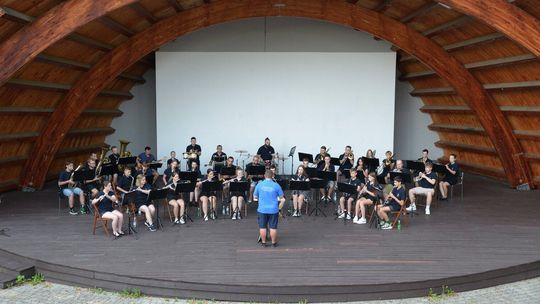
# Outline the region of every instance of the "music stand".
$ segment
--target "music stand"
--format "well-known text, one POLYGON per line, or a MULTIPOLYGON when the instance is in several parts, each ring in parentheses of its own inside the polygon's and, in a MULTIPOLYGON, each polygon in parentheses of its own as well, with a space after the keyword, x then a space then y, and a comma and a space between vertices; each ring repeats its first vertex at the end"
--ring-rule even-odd
MULTIPOLYGON (((194 192, 195 187, 196 183, 189 181, 187 182, 177 183, 175 190, 175 194, 182 194, 187 193, 188 198, 189 200, 189 193, 194 192)), ((189 221, 193 222, 193 220, 190 216, 188 210, 191 206, 189 203, 187 205, 186 203, 184 215, 186 216, 186 219, 191 220, 189 221)), ((184 200, 185 203, 188 200, 184 200)))
POLYGON ((252 180, 254 181, 258 181, 264 179, 260 177, 255 177, 257 176, 264 175, 266 170, 266 167, 263 165, 253 165, 255 166, 250 166, 247 168, 247 172, 249 176, 252 176, 252 180))
POLYGON ((118 160, 117 165, 133 166, 137 163, 136 162, 137 157, 135 156, 131 156, 133 157, 120 157, 118 160))
MULTIPOLYGON (((346 193, 352 196, 356 194, 357 194, 357 188, 358 186, 346 183, 343 183, 339 182, 338 185, 338 191, 341 192, 346 193)), ((350 215, 350 211, 352 210, 346 210, 345 208, 344 220, 344 224, 348 223, 347 222, 347 215, 350 215)), ((335 219, 338 219, 339 215, 336 215, 335 219)), ((348 196, 347 201, 349 198, 348 196)))
POLYGON ((235 176, 236 174, 236 169, 233 167, 226 167, 224 166, 220 168, 219 174, 223 176, 235 176))
POLYGON ((451 174, 450 173, 447 169, 445 165, 439 164, 437 164, 433 163, 433 172, 445 175, 451 174))
MULTIPOLYGON (((231 182, 229 183, 230 187, 229 189, 230 193, 235 192, 240 192, 244 193, 245 196, 248 191, 249 191, 250 187, 250 183, 246 181, 242 181, 238 182, 231 182)), ((232 212, 239 212, 238 207, 232 212)), ((247 209, 247 201, 244 202, 244 203, 247 209)))
MULTIPOLYGON (((294 191, 307 191, 311 189, 310 186, 310 182, 308 181, 300 181, 290 180, 289 185, 289 190, 294 191)), ((291 210, 289 210, 289 213, 291 213, 291 210)), ((292 196, 291 194, 291 198, 292 200, 292 196)), ((301 214, 301 210, 299 210, 300 212, 301 214)))
POLYGON ((180 180, 189 181, 192 183, 194 183, 196 182, 198 177, 197 172, 193 171, 181 171, 180 170, 179 175, 180 180))
POLYGON ((333 157, 331 157, 330 164, 335 166, 339 166, 341 165, 340 162, 339 158, 333 157))
POLYGON ((408 184, 412 183, 412 179, 410 173, 398 172, 390 172, 390 180, 392 180, 393 181, 396 176, 400 176, 403 184, 408 184))
POLYGON ((343 176, 347 179, 350 179, 351 178, 351 174, 350 173, 351 169, 344 169, 342 172, 343 176))
MULTIPOLYGON (((222 191, 223 187, 223 186, 222 182, 218 181, 211 181, 213 182, 207 181, 209 182, 203 182, 202 185, 201 193, 207 192, 218 191, 222 191)), ((213 204, 210 204, 210 213, 214 215, 213 217, 214 221, 218 216, 216 210, 213 209, 213 204)), ((217 200, 217 195, 216 198, 217 200)))
POLYGON ((377 168, 378 168, 380 163, 378 158, 372 158, 362 157, 362 160, 364 164, 364 166, 368 168, 368 172, 376 172, 377 168))
MULTIPOLYGON (((166 199, 169 188, 164 188, 166 189, 152 190, 151 190, 148 196, 148 201, 151 202, 155 200, 157 200, 166 199)), ((161 228, 163 232, 163 226, 159 213, 159 203, 157 203, 156 205, 155 203, 156 213, 156 229, 157 229, 161 228)))
POLYGON ((305 169, 307 174, 310 179, 313 178, 318 178, 319 176, 319 170, 318 172, 317 168, 311 168, 309 167, 305 169))
MULTIPOLYGON (((122 206, 125 205, 128 211, 128 224, 127 222, 128 228, 128 235, 132 233, 132 231, 136 239, 138 239, 136 234, 138 233, 132 225, 132 220, 136 220, 137 219, 133 219, 132 215, 129 209, 129 204, 130 202, 134 202, 138 191, 134 190, 124 194, 122 201, 122 206)), ((135 213, 138 210, 134 210, 135 213)))
POLYGON ((117 165, 113 164, 105 164, 104 166, 103 164, 100 170, 99 176, 107 176, 116 174, 118 172, 117 167, 117 165))
POLYGON ((410 160, 406 160, 406 168, 417 172, 421 172, 425 171, 425 164, 422 162, 410 160))
POLYGON ((152 169, 157 171, 157 169, 162 167, 164 165, 160 162, 153 162, 155 163, 150 163, 148 166, 149 169, 152 169))
MULTIPOLYGON (((310 182, 310 188, 315 189, 317 189, 317 195, 319 193, 319 189, 323 189, 326 188, 328 181, 324 179, 321 179, 317 178, 315 179, 310 179, 309 184, 310 182)), ((323 210, 319 207, 319 201, 323 199, 315 199, 315 207, 309 212, 308 216, 311 216, 313 212, 315 212, 315 216, 319 216, 319 210, 325 218, 326 217, 327 217, 323 210)))

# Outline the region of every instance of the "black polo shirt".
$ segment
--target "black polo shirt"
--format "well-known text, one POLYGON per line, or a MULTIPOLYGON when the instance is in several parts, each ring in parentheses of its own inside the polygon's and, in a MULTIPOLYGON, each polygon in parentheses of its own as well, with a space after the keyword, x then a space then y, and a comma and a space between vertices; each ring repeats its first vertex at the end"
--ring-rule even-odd
POLYGON ((264 145, 258 149, 257 154, 261 156, 261 158, 265 161, 271 160, 272 158, 272 154, 275 154, 274 148, 272 146, 268 146, 264 145))
MULTIPOLYGON (((433 189, 436 186, 433 184, 429 183, 426 179, 422 178, 418 183, 420 187, 425 188, 433 189)), ((432 171, 431 173, 425 175, 431 179, 437 179, 437 177, 436 173, 432 171)))

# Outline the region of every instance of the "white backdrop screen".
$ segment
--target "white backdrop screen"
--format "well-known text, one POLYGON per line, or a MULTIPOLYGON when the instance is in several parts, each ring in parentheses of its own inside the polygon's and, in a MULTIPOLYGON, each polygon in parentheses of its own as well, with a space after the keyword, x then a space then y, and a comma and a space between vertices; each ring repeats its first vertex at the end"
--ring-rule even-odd
MULTIPOLYGON (((331 147, 330 155, 336 156, 342 153, 346 145, 351 145, 357 157, 363 155, 368 148, 376 149, 378 158, 387 150, 393 150, 395 86, 395 53, 315 53, 221 52, 215 53, 193 52, 157 52, 156 57, 156 83, 157 157, 163 157, 174 149, 180 157, 190 141, 190 136, 195 136, 202 147, 202 163, 207 163, 218 144, 222 144, 226 153, 236 157, 235 150, 246 150, 253 155, 264 142, 264 138, 269 137, 277 153, 287 154, 292 146, 297 146, 296 152, 317 154, 321 145, 331 147)), ((290 160, 285 163, 285 173, 290 173, 291 165, 290 160)), ((299 163, 295 152, 295 164, 299 163)))

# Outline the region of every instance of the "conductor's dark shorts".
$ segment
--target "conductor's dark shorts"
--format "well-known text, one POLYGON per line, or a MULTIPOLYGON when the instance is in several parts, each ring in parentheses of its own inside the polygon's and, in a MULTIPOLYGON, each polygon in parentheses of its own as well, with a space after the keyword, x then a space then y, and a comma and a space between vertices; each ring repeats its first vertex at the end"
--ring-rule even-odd
POLYGON ((258 213, 258 219, 259 227, 260 229, 264 229, 268 227, 271 229, 277 229, 278 223, 279 213, 271 214, 262 213, 258 213))

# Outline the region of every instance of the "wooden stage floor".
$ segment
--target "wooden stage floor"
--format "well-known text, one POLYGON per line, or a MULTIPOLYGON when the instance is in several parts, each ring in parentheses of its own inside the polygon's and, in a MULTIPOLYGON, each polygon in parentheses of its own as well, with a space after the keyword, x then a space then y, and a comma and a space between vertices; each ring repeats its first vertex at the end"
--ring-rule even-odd
POLYGON ((457 291, 477 288, 540 275, 540 212, 540 191, 518 192, 497 181, 468 175, 465 184, 465 197, 462 202, 456 194, 453 201, 436 202, 429 217, 421 211, 401 231, 369 229, 368 225, 344 224, 342 220, 334 220, 332 204, 326 209, 328 217, 281 218, 279 225, 280 240, 278 248, 262 248, 256 242, 257 226, 254 205, 247 218, 240 221, 226 219, 206 222, 194 217, 195 222, 180 226, 172 226, 162 206, 165 231, 150 232, 139 225, 138 241, 130 235, 114 240, 106 237, 101 229, 92 235, 92 216, 70 216, 65 205, 58 216, 56 188, 52 186, 35 193, 12 192, 4 194, 0 209, 0 228, 8 228, 11 237, 0 237, 0 253, 9 258, 9 252, 29 259, 49 280, 71 284, 120 290, 131 287, 141 289, 143 293, 163 296, 245 301, 342 301, 427 295, 429 287, 439 287, 444 284, 457 291))

